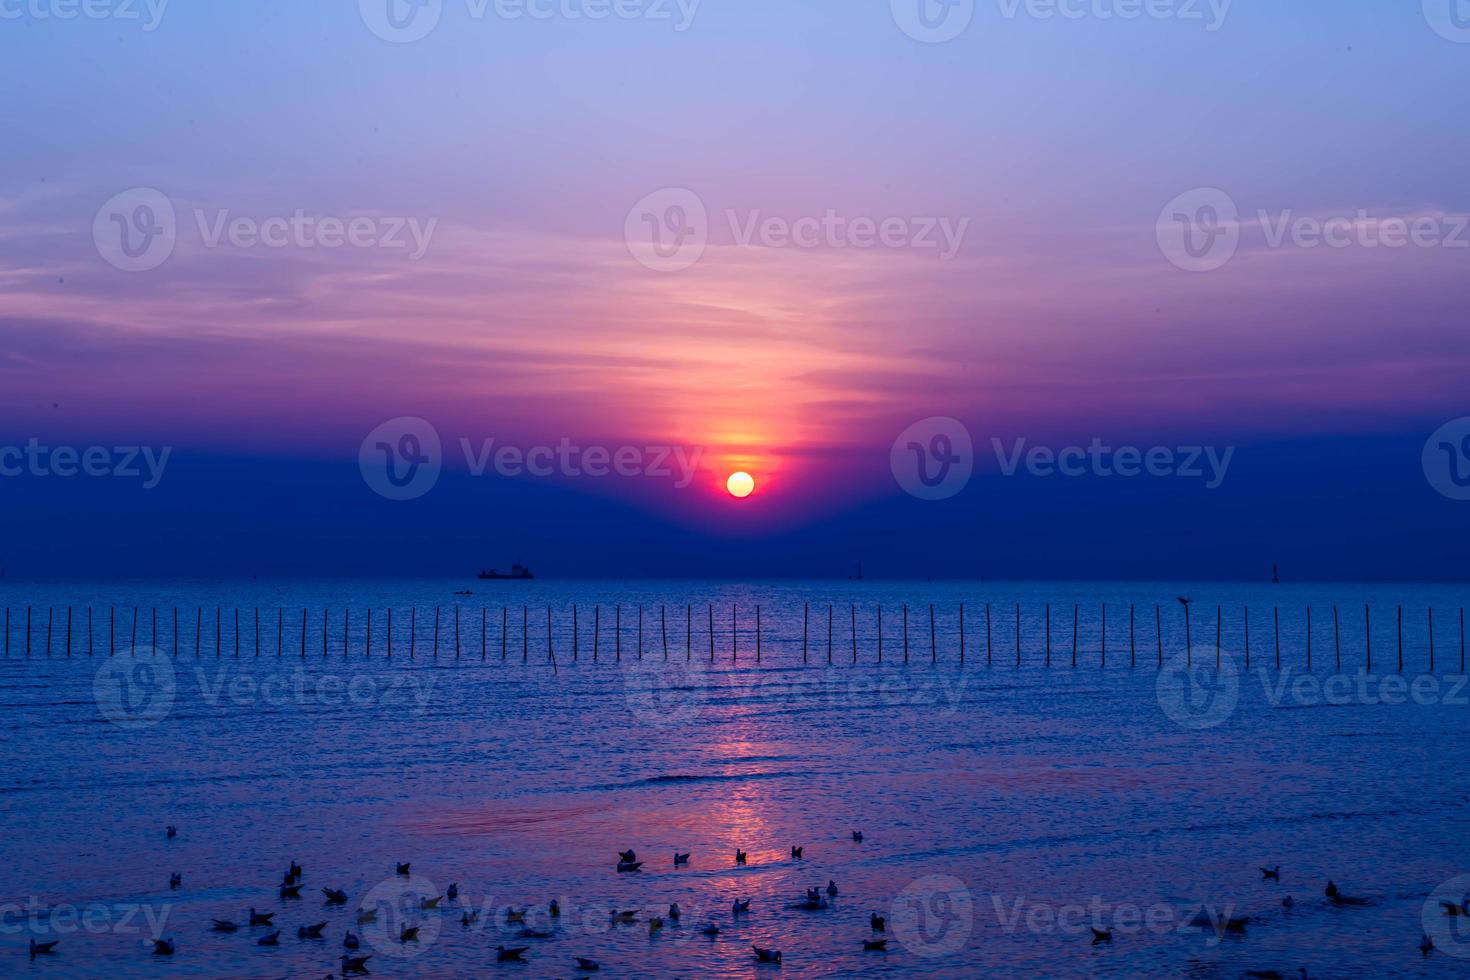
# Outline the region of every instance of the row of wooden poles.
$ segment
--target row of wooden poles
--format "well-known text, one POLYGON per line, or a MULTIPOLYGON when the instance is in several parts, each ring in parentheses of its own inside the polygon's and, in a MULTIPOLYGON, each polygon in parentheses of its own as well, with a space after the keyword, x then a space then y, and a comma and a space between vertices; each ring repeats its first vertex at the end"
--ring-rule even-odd
MULTIPOLYGON (((1139 652, 1136 605, 1128 605, 1128 649, 1130 666, 1137 666, 1139 652)), ((985 663, 994 664, 999 650, 994 642, 991 603, 984 604, 985 663)), ((803 606, 802 663, 809 663, 812 655, 810 602, 803 606)), ((1074 603, 1070 647, 1071 665, 1078 666, 1081 606, 1074 603)), ((826 663, 834 663, 835 606, 827 605, 826 663)), ((1014 657, 1016 666, 1022 665, 1022 609, 1016 603, 1014 621, 1014 657)), ((858 611, 855 604, 850 606, 851 663, 857 664, 859 655, 858 611)), ((205 609, 197 606, 193 645, 195 656, 203 656, 205 609)), ((739 658, 739 609, 731 605, 730 662, 739 658)), ((1274 661, 1278 670, 1282 665, 1280 606, 1273 608, 1274 661)), ((1159 667, 1165 662, 1161 606, 1155 605, 1155 647, 1159 667)), ((601 657, 600 605, 594 605, 591 653, 595 663, 601 657)), ((278 609, 275 651, 278 658, 286 653, 286 610, 278 609)), ((523 606, 521 660, 528 663, 531 648, 529 606, 523 606)), ((509 607, 502 607, 499 659, 507 660, 509 652, 509 607)), ((1044 609, 1045 665, 1053 664, 1051 604, 1044 609)), ((1373 669, 1371 607, 1364 605, 1366 669, 1373 669)), ((1437 668, 1433 607, 1428 609, 1428 663, 1431 673, 1437 668)), ((931 663, 939 663, 935 605, 928 605, 931 663)), ((1335 665, 1343 666, 1339 608, 1332 606, 1335 665)), ((910 663, 909 606, 902 606, 902 664, 910 663)), ((117 607, 108 607, 108 656, 115 655, 117 647, 117 607)), ((481 607, 480 659, 489 657, 489 609, 481 607)), ((1309 670, 1313 666, 1312 607, 1306 607, 1305 663, 1309 670)), ((755 606, 755 663, 763 662, 762 606, 755 606)), ((214 652, 217 659, 223 655, 223 607, 215 607, 214 652)), ((621 662, 623 633, 620 604, 614 606, 614 656, 621 662)), ((579 608, 573 605, 572 658, 578 660, 582 649, 579 608)), ((967 663, 965 604, 959 604, 959 663, 967 663)), ((1403 607, 1397 607, 1397 670, 1404 670, 1403 607)), ((415 659, 418 647, 417 607, 410 610, 408 656, 415 659)), ((1215 619, 1216 667, 1222 657, 1224 607, 1217 606, 1215 619)), ((667 606, 658 607, 663 660, 669 659, 667 606)), ((1243 607, 1244 665, 1251 666, 1250 609, 1243 607)), ((716 659, 715 609, 708 604, 708 661, 716 659)), ((546 606, 546 654, 555 668, 552 607, 546 606)), ((461 608, 455 605, 453 624, 454 657, 462 657, 461 608)), ((25 607, 24 655, 32 656, 33 606, 25 607)), ((686 662, 693 658, 693 605, 686 605, 686 662)), ((876 607, 877 663, 884 659, 883 606, 876 607)), ((52 654, 55 626, 55 607, 47 607, 45 655, 52 654)), ((73 606, 65 607, 65 656, 73 652, 73 606)), ((435 606, 431 655, 439 657, 442 607, 435 606)), ((92 606, 86 609, 86 655, 93 656, 95 635, 92 606)), ((253 655, 261 656, 261 616, 259 607, 253 609, 253 655)), ((1186 661, 1193 664, 1190 605, 1184 604, 1186 661)), ((302 659, 308 655, 308 609, 301 612, 299 651, 302 659)), ((1107 666, 1107 604, 1101 605, 1101 666, 1107 666)), ((342 609, 342 649, 345 656, 350 648, 351 609, 342 609)), ((644 657, 644 606, 637 606, 637 659, 644 657)), ((233 609, 233 656, 239 658, 241 648, 240 609, 233 609)), ((1464 608, 1459 609, 1459 666, 1466 669, 1464 608)), ((372 657, 374 609, 366 609, 365 654, 372 657)), ((4 656, 10 658, 12 642, 11 607, 5 607, 4 656)), ((329 656, 329 609, 322 609, 321 652, 329 656)), ((393 657, 393 609, 386 609, 386 657, 393 657)), ((128 649, 137 647, 140 609, 133 606, 128 649)), ((180 655, 179 609, 173 608, 172 654, 180 655)), ((158 649, 158 609, 150 608, 150 648, 158 649)))

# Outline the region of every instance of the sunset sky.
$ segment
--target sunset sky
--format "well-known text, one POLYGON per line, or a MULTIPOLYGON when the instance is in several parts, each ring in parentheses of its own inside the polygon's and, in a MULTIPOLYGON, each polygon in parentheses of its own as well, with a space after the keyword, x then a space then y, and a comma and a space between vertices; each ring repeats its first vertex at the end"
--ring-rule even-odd
POLYGON ((899 575, 1249 576, 1278 558, 1315 577, 1435 577, 1461 574, 1445 528, 1467 529, 1466 507, 1434 493, 1418 463, 1428 433, 1469 411, 1469 139, 1459 102, 1470 79, 1470 54, 1412 2, 1307 0, 1194 5, 1203 19, 1100 17, 1116 3, 1071 4, 1080 17, 1038 17, 991 0, 953 41, 928 44, 905 33, 889 2, 629 1, 640 17, 505 16, 448 0, 426 38, 398 44, 373 33, 373 3, 171 3, 156 19, 59 20, 13 4, 0 22, 5 152, 0 167, 0 443, 171 446, 170 473, 155 491, 112 480, 7 479, 3 566, 47 575, 89 566, 107 572, 175 571, 448 571, 523 558, 564 574, 844 574, 857 559, 899 575), (1005 478, 997 473, 990 439, 1031 443, 1236 446, 1235 471, 1217 491, 1184 481, 1005 478), (688 489, 645 478, 473 479, 457 446, 494 437, 500 443, 700 446, 701 472, 688 489), (895 484, 888 451, 902 429, 931 415, 962 419, 977 443, 976 481, 950 501, 914 501, 895 484), (445 477, 430 497, 402 503, 377 499, 357 471, 367 432, 399 415, 428 419, 445 442, 445 477), (1220 188, 1240 210, 1239 249, 1220 269, 1186 272, 1160 246, 1161 209, 1198 188, 1220 188), (177 216, 177 244, 156 269, 124 272, 100 253, 93 226, 107 202, 141 187, 162 192, 177 216), (639 202, 670 188, 692 191, 707 211, 708 247, 688 269, 648 269, 624 235, 639 202), (951 257, 941 248, 740 240, 763 220, 823 219, 964 230, 951 257), (210 242, 225 222, 296 216, 405 228, 406 248, 210 242), (1346 248, 1270 242, 1281 219, 1352 220, 1357 238, 1346 248), (1401 219, 1439 230, 1437 246, 1367 247, 1361 234, 1401 219), (734 469, 754 475, 758 492, 737 503, 721 490, 734 469), (415 258, 409 228, 432 229, 415 258))

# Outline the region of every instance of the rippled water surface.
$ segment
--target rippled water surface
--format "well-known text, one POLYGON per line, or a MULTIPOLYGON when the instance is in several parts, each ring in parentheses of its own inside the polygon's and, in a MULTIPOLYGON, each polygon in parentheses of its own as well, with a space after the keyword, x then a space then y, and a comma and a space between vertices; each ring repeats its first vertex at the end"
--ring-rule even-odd
POLYGON ((1426 899, 1470 868, 1469 693, 1463 686, 1458 589, 1425 587, 932 584, 728 585, 381 582, 38 584, 0 580, 10 624, 0 680, 6 759, 0 827, 1 974, 29 976, 320 976, 337 969, 345 931, 359 932, 374 976, 578 976, 574 955, 600 960, 600 976, 1237 976, 1265 968, 1317 976, 1464 976, 1470 967, 1470 935, 1430 915, 1440 950, 1420 956, 1426 899), (280 946, 256 946, 268 928, 211 933, 212 917, 244 921, 248 908, 276 913, 280 946), (1200 910, 1250 918, 1243 936, 1187 926, 1200 910), (276 886, 291 859, 306 869, 302 899, 279 899, 276 886), (551 938, 516 939, 503 908, 529 905, 528 923, 551 938), (839 895, 820 911, 785 907, 832 880, 839 895), (888 917, 888 951, 863 951, 873 911, 888 917), (526 964, 495 964, 495 945, 530 946, 526 964), (1186 648, 1181 595, 1189 597, 1192 674, 1175 669, 1186 648), (421 912, 417 900, 454 884, 460 898, 421 912), (28 959, 25 940, 61 939, 55 956, 28 959), (617 852, 632 847, 645 863, 638 873, 616 873, 617 852), (648 921, 675 901, 684 915, 651 936, 648 921), (1322 893, 1329 876, 1362 905, 1334 905, 1322 893), (149 953, 156 930, 178 942, 171 959, 149 953), (356 926, 357 907, 382 903, 379 926, 356 926), (752 944, 781 950, 780 967, 756 964, 752 944), (1374 673, 1366 671, 1365 603, 1371 606, 1374 673), (326 921, 323 941, 297 939, 297 926, 326 921), (345 889, 347 906, 326 906, 322 886, 345 889), (1435 670, 1429 673, 1429 608, 1435 609, 1435 670), (395 941, 404 922, 421 928, 417 944, 395 941), (1281 883, 1261 880, 1261 865, 1282 865, 1281 883), (1113 929, 1112 942, 1092 944, 1091 925, 1113 929), (636 910, 634 924, 611 923, 610 910, 636 910), (1017 667, 1015 604, 1021 603, 1021 665, 1017 667), (1046 666, 1046 604, 1051 604, 1051 667, 1046 666), (733 918, 731 901, 750 898, 750 914, 733 918), (1245 608, 1250 606, 1250 665, 1245 666, 1245 608), (1405 680, 1397 677, 1401 606, 1405 680), (1306 671, 1308 605, 1314 666, 1306 671))

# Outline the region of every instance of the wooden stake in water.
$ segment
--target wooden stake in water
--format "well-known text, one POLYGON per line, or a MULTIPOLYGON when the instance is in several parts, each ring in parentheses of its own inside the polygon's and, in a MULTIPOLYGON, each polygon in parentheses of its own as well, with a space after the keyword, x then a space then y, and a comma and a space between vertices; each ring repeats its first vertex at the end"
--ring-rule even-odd
POLYGON ((1161 627, 1161 611, 1160 606, 1156 603, 1156 633, 1158 664, 1159 668, 1162 668, 1163 662, 1163 653, 1161 627))
POLYGON ((1334 632, 1335 655, 1336 669, 1340 671, 1341 667, 1341 656, 1340 633, 1339 612, 1338 608, 1335 604, 1333 608, 1334 632))
POLYGON ((300 635, 300 655, 301 659, 305 659, 307 655, 307 622, 308 610, 303 607, 300 635))
POLYGON ((1190 601, 1183 602, 1186 630, 1186 659, 1187 665, 1192 665, 1192 643, 1190 613, 1190 601))
POLYGON ((365 640, 365 659, 370 659, 372 651, 373 627, 373 609, 370 605, 367 611, 367 622, 365 640))
POLYGON ((642 655, 643 623, 643 608, 640 602, 638 609, 637 634, 637 654, 636 659, 641 663, 642 655))
POLYGON ((391 659, 392 655, 393 634, 392 625, 392 605, 386 608, 386 633, 387 659, 391 659))
POLYGON ((523 604, 523 664, 528 662, 528 648, 529 644, 528 637, 528 606, 523 604))
POLYGON ((502 661, 503 663, 507 660, 508 638, 508 608, 503 606, 502 611, 502 661))
POLYGON ((986 642, 987 666, 993 665, 992 646, 991 606, 988 601, 985 606, 986 616, 986 642))
POLYGON ((1306 645, 1306 667, 1309 672, 1312 667, 1312 641, 1311 606, 1306 606, 1306 628, 1307 632, 1306 645))
POLYGON ((488 607, 482 606, 482 625, 481 629, 482 647, 482 663, 487 659, 488 651, 488 607))
MULTIPOLYGON (((87 649, 89 658, 93 656, 94 648, 94 641, 92 617, 92 607, 89 605, 87 618, 88 626, 88 640, 87 649)), ((175 617, 174 654, 176 658, 178 654, 178 638, 177 634, 178 612, 176 607, 173 612, 175 617)), ((7 606, 6 613, 6 655, 8 658, 9 635, 9 610, 7 606)))
POLYGON ((1106 603, 1101 605, 1101 632, 1100 636, 1101 662, 1102 667, 1106 668, 1106 646, 1107 630, 1106 603))
POLYGON ((1279 607, 1273 607, 1273 616, 1275 636, 1275 647, 1276 667, 1279 672, 1281 665, 1280 638, 1279 631, 1279 607))
POLYGON ((1020 667, 1022 662, 1021 645, 1021 612, 1019 603, 1017 603, 1015 609, 1015 642, 1016 666, 1020 667))
POLYGON ((1371 621, 1371 613, 1369 604, 1365 604, 1365 634, 1366 656, 1366 670, 1371 673, 1372 669, 1371 621))
POLYGON ((882 606, 880 602, 876 608, 877 636, 877 662, 881 667, 883 660, 883 640, 882 617, 882 606))
POLYGON ((410 659, 416 659, 416 603, 411 609, 410 636, 410 659))
POLYGON ((809 602, 804 602, 803 631, 803 645, 802 649, 803 655, 803 664, 808 663, 808 640, 809 618, 809 602))
MULTIPOLYGON (((54 608, 48 605, 48 619, 45 650, 45 656, 49 658, 52 651, 53 626, 54 608)), ((136 655, 136 645, 133 653, 136 655)))
POLYGON ((1244 607, 1244 635, 1245 657, 1245 665, 1248 670, 1250 666, 1250 633, 1249 610, 1248 605, 1244 607))
POLYGON ((66 647, 65 652, 65 657, 70 658, 71 654, 72 622, 72 608, 68 605, 67 611, 66 647))
POLYGON ((762 661, 762 611, 761 606, 757 603, 756 610, 756 642, 757 664, 760 665, 762 661))
POLYGON ((852 664, 856 665, 858 658, 858 645, 856 627, 856 620, 855 603, 850 604, 852 664))
POLYGON ((1432 606, 1428 608, 1429 665, 1429 670, 1432 675, 1435 671, 1435 651, 1434 634, 1433 611, 1432 606))
POLYGON ((692 603, 686 603, 686 663, 692 662, 692 603))
POLYGON ((26 619, 25 642, 25 654, 26 658, 30 658, 31 654, 31 632, 32 608, 29 604, 27 607, 26 619))
MULTIPOLYGON (((615 606, 615 645, 616 661, 620 663, 621 639, 620 614, 620 603, 615 606)), ((713 660, 713 651, 711 660, 713 660)), ((711 635, 711 643, 713 639, 711 635)))
POLYGON ((909 651, 907 621, 907 607, 905 602, 902 608, 902 622, 903 630, 902 634, 903 644, 903 663, 906 667, 909 662, 909 651))
POLYGON ((441 607, 436 604, 435 611, 433 633, 432 655, 434 659, 437 659, 438 653, 438 647, 441 607))
POLYGON ((934 605, 931 603, 929 609, 930 613, 931 635, 931 664, 937 665, 937 655, 936 634, 934 605))
POLYGON ((713 664, 715 659, 715 639, 713 621, 713 613, 712 602, 707 607, 709 635, 709 641, 710 663, 713 664))
MULTIPOLYGON (((460 606, 457 603, 454 609, 454 628, 455 650, 455 659, 459 661, 461 654, 460 610, 460 606)), ((549 607, 548 609, 548 618, 549 616, 549 607)))
POLYGON ((1136 650, 1135 627, 1135 605, 1130 602, 1129 625, 1130 651, 1130 668, 1136 668, 1136 650))
POLYGON ((736 663, 737 645, 738 630, 737 623, 737 609, 735 604, 732 604, 732 664, 736 663))
POLYGON ((322 621, 322 650, 324 659, 328 657, 329 631, 329 607, 324 606, 322 621))
POLYGON ((260 614, 259 607, 254 607, 254 635, 255 657, 259 659, 260 653, 260 614))
POLYGON ((550 605, 548 603, 547 610, 547 639, 548 657, 553 669, 553 674, 560 674, 554 652, 552 633, 552 614, 550 605))
MULTIPOLYGON (((137 644, 136 640, 137 636, 139 607, 135 606, 133 612, 130 637, 130 652, 136 657, 137 644)), ((49 653, 49 632, 48 634, 48 655, 49 653)), ((217 613, 217 632, 218 630, 218 611, 217 613)))
POLYGON ((1397 651, 1398 673, 1402 674, 1404 662, 1403 646, 1402 605, 1397 606, 1397 651))
POLYGON ((600 635, 600 604, 594 604, 594 663, 598 663, 600 635))
POLYGON ((573 637, 574 641, 573 654, 574 652, 574 662, 578 660, 579 656, 579 631, 578 608, 576 604, 573 604, 574 633, 573 637))
POLYGON ((1074 614, 1073 635, 1071 656, 1073 669, 1077 667, 1078 659, 1079 623, 1079 606, 1074 603, 1074 614))
POLYGON ((960 665, 964 667, 965 661, 965 630, 964 603, 960 603, 959 610, 959 622, 960 644, 959 651, 960 665))
POLYGON ((1045 631, 1045 645, 1044 666, 1050 667, 1051 663, 1050 611, 1049 602, 1044 605, 1045 631))
POLYGON ((833 604, 829 604, 829 617, 827 643, 827 662, 830 666, 833 662, 833 637, 834 609, 833 604))

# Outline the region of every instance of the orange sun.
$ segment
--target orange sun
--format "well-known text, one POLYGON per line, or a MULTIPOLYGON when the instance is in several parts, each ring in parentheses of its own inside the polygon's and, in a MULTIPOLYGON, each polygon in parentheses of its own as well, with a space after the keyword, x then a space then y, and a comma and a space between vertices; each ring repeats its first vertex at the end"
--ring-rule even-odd
POLYGON ((727 489, 731 495, 737 498, 745 498, 752 494, 755 488, 755 483, 751 475, 746 472, 742 471, 731 474, 727 481, 727 489))

